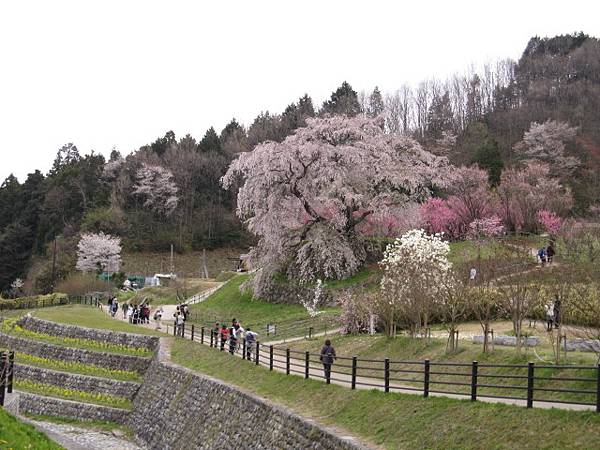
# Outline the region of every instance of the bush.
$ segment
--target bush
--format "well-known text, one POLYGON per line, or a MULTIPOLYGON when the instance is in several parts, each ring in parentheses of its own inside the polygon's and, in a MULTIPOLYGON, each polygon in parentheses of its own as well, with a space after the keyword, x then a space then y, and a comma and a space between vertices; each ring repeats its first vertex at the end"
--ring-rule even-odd
POLYGON ((69 298, 67 294, 59 293, 53 293, 55 294, 42 295, 27 297, 23 297, 15 299, 0 299, 0 310, 15 309, 37 308, 51 306, 64 305, 69 303, 69 298))
POLYGON ((66 279, 60 281, 56 286, 56 290, 72 296, 79 295, 84 295, 89 292, 99 292, 107 290, 107 283, 101 280, 96 276, 91 274, 79 273, 75 272, 68 275, 66 279))

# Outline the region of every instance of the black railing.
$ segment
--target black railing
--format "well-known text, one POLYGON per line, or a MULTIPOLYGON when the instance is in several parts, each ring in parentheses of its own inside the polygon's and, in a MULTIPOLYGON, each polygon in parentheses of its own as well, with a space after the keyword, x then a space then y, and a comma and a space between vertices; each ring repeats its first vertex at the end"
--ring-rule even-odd
MULTIPOLYGON (((410 361, 339 356, 327 371, 318 354, 270 345, 266 346, 257 341, 250 344, 241 339, 233 340, 228 336, 211 330, 207 339, 202 338, 202 343, 263 366, 286 373, 343 385, 353 388, 381 389, 385 392, 421 393, 425 398, 433 394, 469 399, 473 401, 481 399, 498 399, 521 404, 531 408, 538 402, 585 406, 600 412, 600 365, 554 365, 529 363, 525 364, 490 364, 474 361, 470 363, 425 361, 410 361)), ((200 340, 187 329, 178 336, 200 342, 200 340)))

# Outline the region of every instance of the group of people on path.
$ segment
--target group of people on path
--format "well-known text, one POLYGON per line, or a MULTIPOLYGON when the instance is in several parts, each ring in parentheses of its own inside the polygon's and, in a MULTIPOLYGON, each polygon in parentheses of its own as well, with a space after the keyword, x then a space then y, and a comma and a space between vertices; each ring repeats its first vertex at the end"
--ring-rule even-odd
POLYGON ((551 243, 546 247, 542 247, 538 250, 537 255, 539 259, 541 265, 544 266, 546 263, 551 264, 555 255, 555 251, 553 243, 551 243))
POLYGON ((546 318, 547 328, 548 331, 553 328, 558 328, 560 323, 561 317, 561 302, 559 298, 555 298, 554 302, 546 304, 545 307, 546 318))
POLYGON ((211 331, 215 344, 220 338, 220 347, 222 351, 225 350, 225 345, 228 344, 228 349, 230 354, 234 354, 240 342, 245 342, 245 355, 246 359, 251 359, 254 353, 258 335, 258 333, 252 331, 250 327, 244 329, 235 317, 229 327, 225 324, 216 323, 211 331))

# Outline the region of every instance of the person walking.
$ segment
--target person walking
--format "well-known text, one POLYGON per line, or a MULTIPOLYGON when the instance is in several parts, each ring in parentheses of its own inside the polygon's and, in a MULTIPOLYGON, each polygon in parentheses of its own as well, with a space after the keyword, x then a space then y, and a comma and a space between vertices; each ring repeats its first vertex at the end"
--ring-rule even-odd
POLYGON ((158 310, 157 309, 154 315, 154 318, 156 326, 155 328, 156 330, 160 330, 162 329, 161 322, 164 311, 162 306, 160 306, 158 310))
POLYGON ((543 247, 538 250, 538 256, 540 260, 542 268, 545 265, 547 256, 546 249, 543 247))
POLYGON ((324 367, 324 372, 327 385, 330 384, 331 372, 331 367, 333 363, 337 358, 335 350, 331 343, 331 342, 328 338, 325 342, 325 344, 321 350, 320 356, 320 360, 324 367))
POLYGON ((224 351, 225 345, 228 339, 229 335, 229 330, 225 324, 222 324, 220 331, 220 339, 221 339, 220 343, 220 347, 221 351, 224 351))
POLYGON ((547 248, 546 252, 547 260, 548 264, 551 264, 553 262, 553 258, 555 254, 555 251, 553 243, 550 243, 547 248))
POLYGON ((184 329, 184 323, 185 321, 183 313, 181 311, 177 314, 176 318, 176 322, 177 330, 176 332, 178 336, 183 337, 184 329))
POLYGON ((252 331, 250 327, 248 327, 245 332, 246 352, 246 358, 247 360, 251 360, 253 352, 254 352, 254 345, 255 345, 258 334, 252 331))

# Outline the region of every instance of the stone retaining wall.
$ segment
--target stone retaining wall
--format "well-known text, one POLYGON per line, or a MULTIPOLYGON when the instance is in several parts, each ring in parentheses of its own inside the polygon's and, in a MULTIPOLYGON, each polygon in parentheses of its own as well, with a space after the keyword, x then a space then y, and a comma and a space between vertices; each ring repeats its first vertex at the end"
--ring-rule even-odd
POLYGON ((158 357, 152 362, 142 386, 134 401, 134 409, 129 417, 129 426, 135 430, 138 439, 154 449, 228 449, 232 448, 341 450, 364 449, 356 440, 337 436, 314 422, 300 417, 287 410, 219 381, 166 361, 165 349, 160 348, 158 357))
MULTIPOLYGON (((506 346, 516 346, 517 340, 515 336, 499 335, 493 337, 493 345, 506 346)), ((535 336, 525 338, 524 336, 521 341, 523 346, 530 347, 537 346, 540 342, 540 338, 535 336)), ((484 335, 474 335, 471 341, 475 344, 483 344, 484 339, 484 335)), ((490 344, 492 344, 492 340, 490 337, 489 340, 490 344)))
POLYGON ((20 326, 26 329, 41 333, 57 336, 67 337, 91 340, 126 346, 136 348, 145 348, 154 351, 158 345, 158 337, 141 335, 129 333, 95 329, 70 325, 61 324, 36 318, 32 316, 25 316, 17 322, 20 326))
POLYGON ((14 367, 15 379, 20 380, 29 380, 41 383, 54 385, 69 389, 97 393, 103 393, 126 398, 132 400, 135 395, 140 388, 140 384, 133 382, 121 381, 98 377, 67 373, 25 365, 15 364, 14 367))
POLYGON ((48 397, 23 392, 19 392, 19 397, 18 408, 20 413, 24 413, 72 418, 77 420, 88 421, 109 421, 124 425, 128 422, 130 411, 120 409, 97 405, 88 404, 48 397))
POLYGON ((21 352, 46 358, 62 360, 72 361, 106 367, 112 369, 117 369, 133 371, 143 374, 150 365, 151 359, 147 358, 129 355, 123 355, 80 349, 65 347, 33 340, 8 335, 4 333, 0 333, 0 347, 4 347, 21 352))

